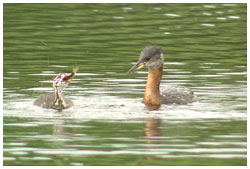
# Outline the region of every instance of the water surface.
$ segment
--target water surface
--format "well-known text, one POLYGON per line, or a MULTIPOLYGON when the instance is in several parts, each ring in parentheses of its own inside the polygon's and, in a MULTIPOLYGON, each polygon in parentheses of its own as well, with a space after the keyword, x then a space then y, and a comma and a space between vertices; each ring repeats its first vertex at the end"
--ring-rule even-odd
POLYGON ((247 136, 246 131, 247 95, 246 66, 246 4, 4 4, 4 19, 3 96, 4 100, 3 105, 3 147, 4 165, 246 165, 247 150, 246 145, 247 136), (126 73, 137 60, 141 50, 147 45, 158 45, 165 53, 164 71, 161 83, 162 87, 169 85, 179 85, 191 88, 199 96, 199 103, 188 105, 162 105, 158 111, 148 111, 141 102, 144 93, 147 71, 144 69, 133 74, 126 73), (76 77, 64 92, 65 97, 71 98, 75 106, 62 112, 40 108, 33 105, 34 100, 44 93, 53 91, 52 86, 52 81, 55 75, 60 72, 70 72, 73 66, 79 66, 79 71, 76 77))

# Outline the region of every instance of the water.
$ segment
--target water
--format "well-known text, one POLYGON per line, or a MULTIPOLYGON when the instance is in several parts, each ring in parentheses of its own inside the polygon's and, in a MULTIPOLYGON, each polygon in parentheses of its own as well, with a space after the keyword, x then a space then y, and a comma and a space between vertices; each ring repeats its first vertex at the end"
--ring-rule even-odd
POLYGON ((3 158, 4 165, 143 165, 246 165, 247 154, 246 143, 247 138, 246 125, 247 100, 246 25, 246 4, 4 4, 4 16, 3 99, 3 158), (169 85, 182 85, 190 88, 198 95, 200 102, 189 105, 162 105, 158 111, 148 111, 141 102, 144 92, 147 72, 145 68, 130 76, 127 72, 137 60, 141 50, 147 45, 157 45, 163 49, 165 56, 164 71, 161 83, 162 87, 169 85), (34 100, 44 93, 52 91, 52 81, 55 75, 60 72, 71 72, 72 66, 79 66, 79 71, 74 80, 64 91, 64 96, 74 101, 74 106, 61 112, 39 108, 33 105, 34 100))

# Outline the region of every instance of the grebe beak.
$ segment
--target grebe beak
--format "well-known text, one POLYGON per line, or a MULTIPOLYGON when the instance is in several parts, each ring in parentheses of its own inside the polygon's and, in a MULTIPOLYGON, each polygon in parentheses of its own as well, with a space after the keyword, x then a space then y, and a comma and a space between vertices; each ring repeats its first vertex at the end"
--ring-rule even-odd
POLYGON ((139 61, 137 64, 132 67, 131 68, 128 72, 129 74, 135 72, 135 71, 143 68, 147 62, 144 61, 144 62, 139 61))

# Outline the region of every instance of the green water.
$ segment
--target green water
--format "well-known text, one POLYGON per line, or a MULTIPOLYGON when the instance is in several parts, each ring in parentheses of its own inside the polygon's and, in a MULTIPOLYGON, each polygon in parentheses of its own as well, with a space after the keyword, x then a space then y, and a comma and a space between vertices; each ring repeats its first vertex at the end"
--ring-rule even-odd
POLYGON ((247 41, 246 4, 4 4, 3 11, 3 35, 4 39, 3 70, 3 161, 4 165, 130 165, 247 165, 246 131, 247 93, 247 41), (181 106, 173 105, 169 106, 163 105, 156 111, 147 111, 141 103, 145 87, 147 69, 143 69, 134 74, 127 73, 130 68, 137 60, 142 49, 148 45, 156 45, 162 48, 165 57, 164 70, 161 86, 172 85, 181 85, 191 88, 199 98, 199 103, 181 106), (33 105, 34 100, 44 93, 53 91, 52 86, 52 81, 56 74, 62 72, 71 72, 73 66, 79 66, 79 71, 74 80, 64 91, 64 95, 74 101, 74 106, 60 113, 53 110, 43 109, 33 105))

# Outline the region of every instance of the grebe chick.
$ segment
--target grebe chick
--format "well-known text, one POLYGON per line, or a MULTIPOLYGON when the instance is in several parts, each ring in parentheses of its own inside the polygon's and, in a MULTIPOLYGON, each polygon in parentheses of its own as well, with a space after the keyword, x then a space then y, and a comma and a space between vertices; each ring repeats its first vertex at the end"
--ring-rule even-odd
POLYGON ((143 103, 152 105, 171 104, 186 104, 198 101, 198 99, 196 95, 189 89, 184 87, 180 87, 168 86, 161 88, 161 93, 160 95, 160 90, 159 88, 162 75, 164 59, 163 51, 161 49, 154 46, 146 46, 141 52, 138 62, 129 70, 129 74, 144 67, 148 68, 148 74, 146 86, 143 103))
POLYGON ((35 99, 34 105, 44 108, 61 110, 64 109, 68 108, 72 106, 73 106, 73 102, 71 100, 67 99, 62 96, 63 89, 68 86, 68 85, 72 80, 76 73, 78 69, 79 68, 73 68, 73 70, 71 74, 64 73, 60 73, 54 78, 53 83, 54 93, 48 93, 41 96, 36 100, 35 99))

